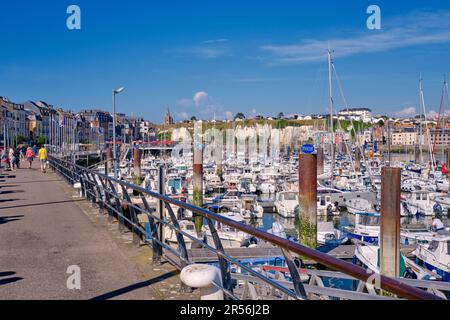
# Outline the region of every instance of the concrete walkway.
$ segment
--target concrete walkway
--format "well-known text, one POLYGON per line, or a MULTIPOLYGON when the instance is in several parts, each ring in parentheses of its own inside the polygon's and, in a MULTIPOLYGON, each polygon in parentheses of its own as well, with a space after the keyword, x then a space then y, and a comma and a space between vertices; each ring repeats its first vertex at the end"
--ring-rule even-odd
POLYGON ((76 194, 66 183, 50 170, 45 174, 39 172, 37 162, 32 169, 20 169, 14 172, 5 171, 0 174, 0 299, 189 299, 196 298, 191 295, 184 296, 179 293, 179 278, 175 269, 168 264, 156 269, 149 262, 151 251, 145 246, 134 248, 131 243, 131 234, 121 234, 117 232, 117 225, 107 223, 106 217, 100 215, 84 200, 77 198, 76 194), (68 266, 80 266, 81 274, 81 290, 68 290, 67 281, 70 276, 67 272, 68 266))

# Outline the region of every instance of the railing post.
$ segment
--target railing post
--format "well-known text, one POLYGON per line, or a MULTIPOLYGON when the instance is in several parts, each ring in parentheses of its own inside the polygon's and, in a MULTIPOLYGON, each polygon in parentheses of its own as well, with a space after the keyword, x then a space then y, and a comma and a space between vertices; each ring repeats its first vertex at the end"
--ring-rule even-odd
POLYGON ((125 186, 121 185, 122 191, 124 196, 124 200, 127 201, 130 214, 130 218, 132 222, 133 244, 137 247, 141 246, 140 245, 140 235, 138 234, 139 230, 138 226, 137 228, 138 222, 138 218, 137 220, 136 212, 133 206, 133 204, 125 186))
MULTIPOLYGON (((158 176, 158 193, 161 195, 165 195, 165 170, 163 165, 160 165, 158 169, 159 169, 158 176)), ((165 209, 163 201, 158 199, 157 202, 157 213, 158 217, 161 221, 165 219, 164 210, 165 209)), ((155 222, 158 232, 158 240, 163 243, 164 241, 164 235, 163 224, 159 222, 155 222)), ((162 255, 162 248, 163 247, 159 246, 159 251, 158 256, 161 257, 162 255)))
MULTIPOLYGON (((173 226, 174 226, 178 244, 178 250, 180 251, 182 259, 184 259, 185 260, 181 260, 181 265, 184 269, 188 264, 189 258, 188 253, 184 239, 184 235, 179 232, 180 228, 180 226, 176 217, 169 203, 165 203, 166 209, 172 222, 173 226)), ((182 281, 180 290, 183 292, 191 292, 190 288, 186 286, 187 285, 183 282, 182 281)))
POLYGON ((299 298, 300 299, 305 300, 307 299, 307 295, 304 287, 301 281, 299 273, 297 267, 294 263, 292 255, 288 250, 282 249, 281 249, 283 254, 285 258, 285 260, 289 270, 289 272, 293 281, 295 292, 299 298))
POLYGON ((99 176, 99 179, 103 189, 104 189, 104 193, 106 204, 107 211, 108 215, 108 222, 112 223, 113 219, 113 215, 111 198, 109 192, 107 185, 107 181, 106 184, 102 177, 99 176))
MULTIPOLYGON (((221 272, 222 286, 227 290, 232 292, 231 274, 230 265, 227 260, 222 257, 222 256, 218 254, 219 264, 221 272)), ((216 250, 224 254, 225 252, 221 241, 214 224, 209 218, 206 218, 211 235, 213 239, 216 250)))
POLYGON ((116 211, 118 222, 118 229, 120 233, 123 233, 124 231, 124 225, 123 212, 121 204, 121 201, 119 197, 115 187, 114 188, 114 183, 110 180, 108 180, 110 185, 111 190, 114 196, 116 204, 115 207, 116 207, 116 211))
POLYGON ((150 206, 149 206, 144 194, 142 192, 140 195, 146 212, 149 220, 150 229, 152 242, 152 247, 153 251, 152 262, 155 265, 161 265, 162 247, 158 241, 160 238, 158 235, 158 228, 154 218, 152 217, 151 210, 150 206))

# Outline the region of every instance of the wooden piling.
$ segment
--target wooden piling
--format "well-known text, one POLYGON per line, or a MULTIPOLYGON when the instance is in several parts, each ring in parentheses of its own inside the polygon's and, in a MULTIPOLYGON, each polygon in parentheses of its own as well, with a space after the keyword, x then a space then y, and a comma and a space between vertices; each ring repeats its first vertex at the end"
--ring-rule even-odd
POLYGON ((317 154, 300 154, 299 156, 299 167, 298 171, 299 177, 299 239, 301 244, 310 248, 317 248, 317 154))
POLYGON ((138 178, 141 179, 142 177, 141 170, 141 166, 142 150, 138 148, 134 148, 133 151, 133 173, 136 179, 138 178))
MULTIPOLYGON (((203 146, 201 138, 201 122, 196 124, 196 128, 194 129, 193 156, 193 205, 199 207, 203 207, 203 146)), ((199 215, 193 214, 195 226, 197 233, 200 233, 203 223, 203 217, 199 215)))
POLYGON ((317 173, 318 175, 322 175, 324 172, 324 151, 322 147, 318 147, 317 150, 317 173))
POLYGON ((113 148, 109 147, 105 150, 106 161, 105 162, 105 175, 107 175, 111 172, 112 164, 113 154, 112 149, 113 148))
POLYGON ((381 219, 380 242, 380 271, 382 275, 392 277, 399 277, 400 257, 400 226, 401 174, 401 169, 397 168, 383 167, 382 172, 381 201, 381 219))

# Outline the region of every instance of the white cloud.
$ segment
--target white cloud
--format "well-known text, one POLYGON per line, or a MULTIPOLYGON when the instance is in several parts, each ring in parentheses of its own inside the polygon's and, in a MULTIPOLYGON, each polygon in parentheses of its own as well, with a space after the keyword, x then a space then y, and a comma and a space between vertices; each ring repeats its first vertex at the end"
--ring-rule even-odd
POLYGON ((187 50, 187 52, 188 52, 202 58, 216 58, 225 55, 229 52, 228 48, 224 48, 206 47, 194 47, 187 50))
POLYGON ((209 95, 205 92, 204 91, 200 91, 196 93, 195 94, 193 98, 194 99, 192 99, 197 107, 201 106, 203 104, 208 103, 209 99, 209 95))
POLYGON ((214 100, 207 92, 203 91, 199 91, 194 94, 192 98, 185 98, 178 100, 178 105, 182 107, 191 109, 191 114, 201 115, 208 118, 214 118, 218 119, 223 118, 228 118, 227 114, 224 110, 223 106, 219 103, 214 100))
POLYGON ((417 114, 416 109, 415 107, 407 107, 395 113, 396 116, 399 117, 413 117, 417 114))
POLYGON ((275 63, 282 64, 297 63, 301 63, 313 61, 319 61, 325 59, 326 53, 329 45, 334 51, 334 57, 342 57, 365 53, 382 52, 394 49, 412 46, 450 42, 450 11, 440 11, 438 12, 416 12, 405 16, 387 19, 383 23, 383 29, 379 31, 368 31, 354 33, 344 38, 337 38, 329 40, 306 39, 296 44, 280 45, 266 45, 261 47, 261 49, 272 54, 275 63))
POLYGON ((207 44, 211 44, 222 43, 230 41, 228 40, 230 39, 222 38, 217 38, 219 39, 214 39, 205 41, 202 43, 207 44))

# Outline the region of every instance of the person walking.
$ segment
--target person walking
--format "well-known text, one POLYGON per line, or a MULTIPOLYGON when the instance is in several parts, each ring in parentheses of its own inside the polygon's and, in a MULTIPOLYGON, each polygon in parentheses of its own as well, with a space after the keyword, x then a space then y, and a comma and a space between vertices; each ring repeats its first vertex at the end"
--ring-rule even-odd
POLYGON ((17 169, 20 169, 21 155, 21 149, 17 148, 14 150, 15 164, 17 169))
POLYGON ((4 165, 4 169, 8 168, 7 167, 7 155, 6 150, 7 149, 3 148, 2 147, 0 157, 2 165, 3 163, 4 165))
POLYGON ((20 151, 20 157, 22 161, 25 161, 26 159, 26 154, 27 148, 24 146, 23 145, 20 151))
POLYGON ((30 147, 28 147, 26 152, 25 156, 29 164, 29 168, 31 169, 32 165, 35 155, 33 152, 32 148, 30 147))
POLYGON ((39 161, 40 161, 41 171, 44 173, 46 173, 46 169, 47 155, 47 150, 43 147, 45 146, 41 146, 38 153, 39 161))
POLYGON ((8 156, 11 170, 14 171, 16 170, 16 160, 14 148, 11 146, 9 149, 9 151, 8 156))

